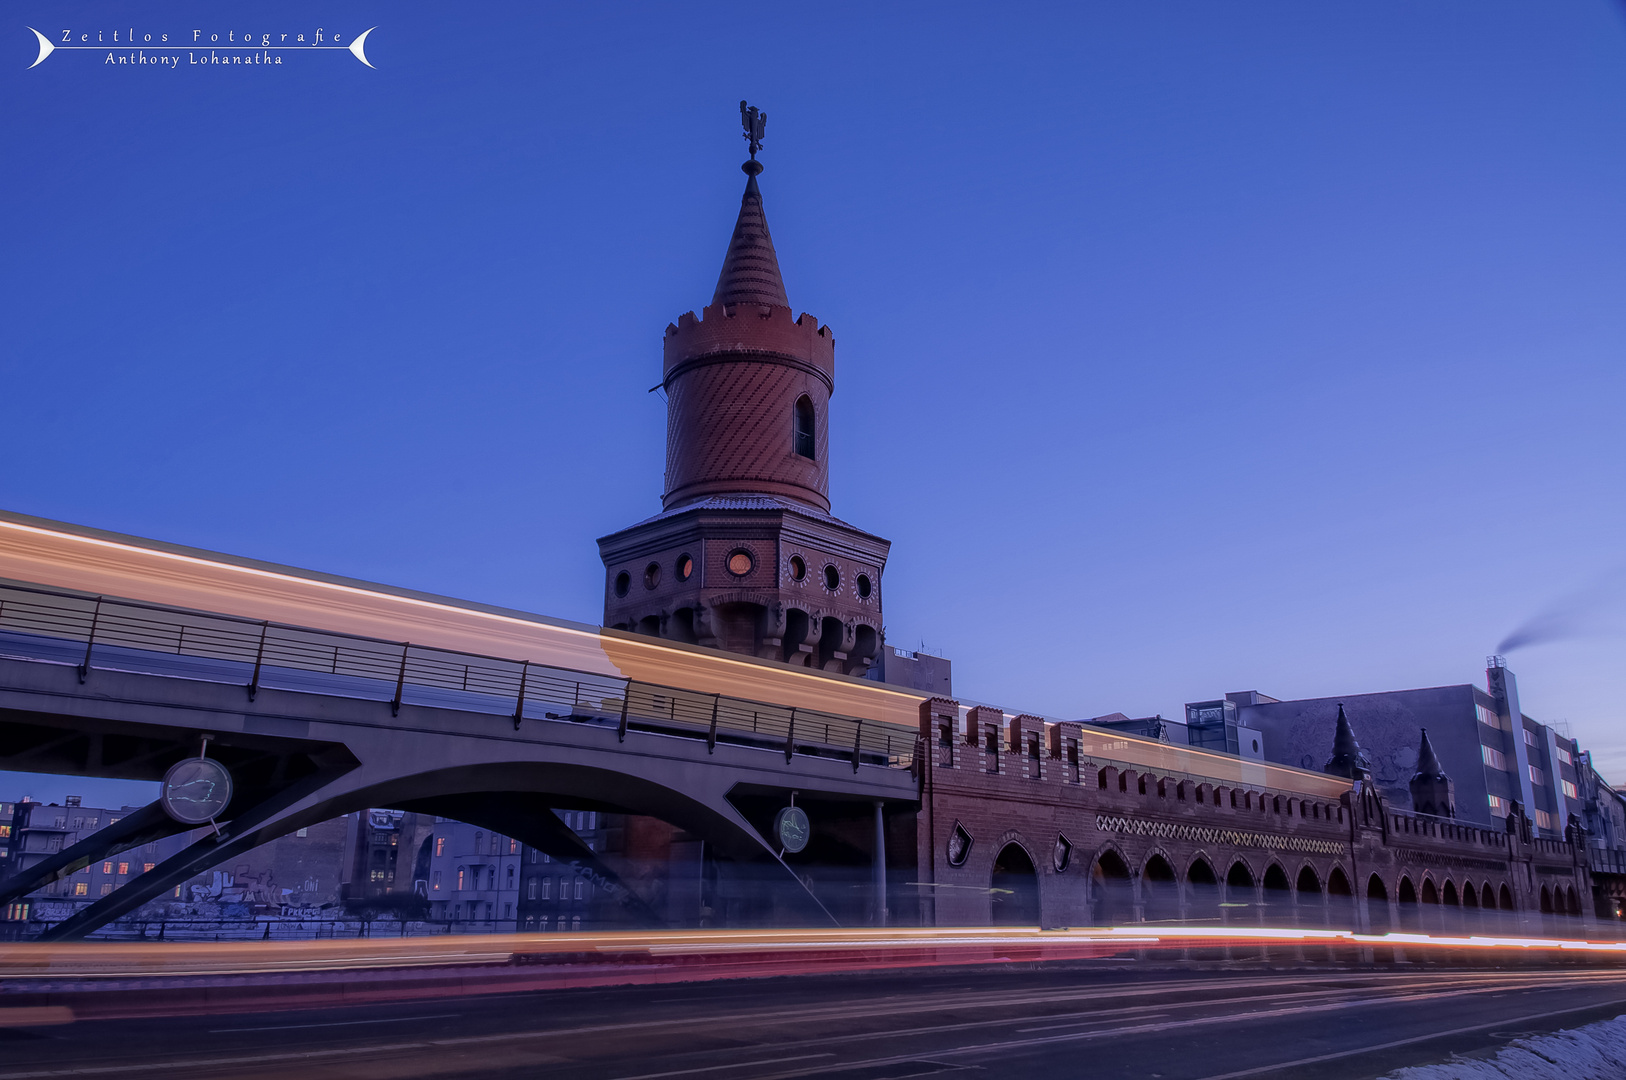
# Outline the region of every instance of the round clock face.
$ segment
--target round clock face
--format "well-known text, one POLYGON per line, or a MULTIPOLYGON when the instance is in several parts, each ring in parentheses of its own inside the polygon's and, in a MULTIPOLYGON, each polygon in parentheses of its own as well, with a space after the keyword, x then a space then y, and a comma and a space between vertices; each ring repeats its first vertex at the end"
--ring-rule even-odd
POLYGON ((811 828, 809 818, 801 808, 792 806, 780 810, 775 820, 775 832, 783 849, 790 853, 798 853, 807 847, 811 834, 811 828))
POLYGON ((228 769, 213 759, 193 758, 179 762, 170 769, 163 780, 160 801, 163 808, 172 818, 185 824, 197 825, 208 823, 224 811, 232 796, 232 782, 228 769))

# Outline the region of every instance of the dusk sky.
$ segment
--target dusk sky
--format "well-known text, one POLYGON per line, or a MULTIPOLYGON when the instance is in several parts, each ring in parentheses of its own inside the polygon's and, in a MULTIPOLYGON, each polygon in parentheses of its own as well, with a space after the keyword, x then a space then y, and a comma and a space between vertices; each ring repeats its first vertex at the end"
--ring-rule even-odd
POLYGON ((1613 3, 876 5, 278 3, 233 15, 220 3, 24 3, 0 25, 0 200, 8 207, 0 384, 0 508, 584 621, 600 620, 604 581, 594 539, 658 511, 666 431, 659 374, 663 327, 709 301, 743 187, 739 99, 769 112, 761 188, 792 305, 829 323, 837 338, 830 481, 836 515, 894 541, 884 581, 888 642, 950 656, 960 696, 1055 716, 1181 714, 1183 703, 1248 688, 1287 698, 1484 681, 1485 656, 1532 618, 1537 640, 1508 651, 1527 714, 1569 727, 1614 781, 1626 781, 1626 424, 1626 7, 1613 3), (374 24, 363 64, 346 51, 284 52, 282 66, 194 65, 193 33, 356 35, 374 24), (107 64, 103 50, 39 52, 31 26, 50 36, 171 34, 177 67, 107 64))

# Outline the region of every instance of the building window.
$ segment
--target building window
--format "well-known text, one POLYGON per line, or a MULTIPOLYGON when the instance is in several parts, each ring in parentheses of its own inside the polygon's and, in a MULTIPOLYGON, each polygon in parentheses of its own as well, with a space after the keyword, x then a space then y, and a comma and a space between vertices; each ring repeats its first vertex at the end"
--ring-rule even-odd
POLYGON ((1476 712, 1479 722, 1495 729, 1502 730, 1503 726, 1497 714, 1483 705, 1475 705, 1476 712))
POLYGON ((1485 765, 1495 769, 1505 771, 1507 766, 1505 758, 1501 751, 1491 747, 1482 745, 1482 758, 1485 765))
POLYGON ((687 581, 693 574, 694 562, 691 556, 686 553, 679 557, 675 565, 677 579, 681 582, 687 581))
POLYGON ((803 558, 798 555, 793 555, 789 561, 789 570, 791 579, 798 582, 805 580, 806 575, 806 564, 803 558))
POLYGON ((432 889, 439 891, 442 886, 442 872, 437 870, 433 872, 432 879, 432 889))
POLYGON ((308 838, 308 828, 301 828, 296 831, 296 836, 299 838, 308 838))
POLYGON ((1571 753, 1566 749, 1562 747, 1557 747, 1556 751, 1558 759, 1564 764, 1573 765, 1573 759, 1571 753))
POLYGON ((143 864, 142 872, 145 873, 152 871, 155 867, 155 863, 148 862, 143 864))
POLYGON ((112 874, 113 870, 113 865, 111 861, 107 861, 102 864, 102 874, 112 874))
POLYGON ((1541 829, 1549 831, 1553 830, 1553 820, 1551 814, 1543 810, 1537 809, 1534 814, 1536 825, 1541 829))
POLYGON ((579 931, 581 927, 581 916, 573 916, 571 927, 572 931, 579 931))
POLYGON ((515 884, 515 867, 509 866, 507 869, 507 880, 506 887, 512 889, 515 884))
POLYGON ((794 408, 794 451, 796 455, 812 460, 816 459, 815 414, 813 403, 806 394, 797 399, 794 408))
POLYGON ((1545 774, 1534 765, 1527 766, 1529 776, 1531 783, 1536 785, 1545 786, 1545 774))
POLYGON ((527 900, 536 900, 538 897, 538 879, 534 878, 528 879, 527 886, 527 900))
MULTIPOLYGON (((74 885, 73 895, 78 896, 83 896, 88 895, 88 883, 80 882, 74 885)), ((104 895, 112 888, 108 885, 103 885, 104 895)))
POLYGON ((492 921, 494 914, 494 902, 486 902, 485 907, 485 917, 486 921, 492 921))
POLYGON ((832 592, 838 590, 840 586, 841 580, 839 571, 835 565, 826 565, 823 572, 825 587, 832 592))
POLYGON ((483 846, 485 834, 481 831, 477 831, 475 834, 473 848, 474 852, 478 854, 483 846))
POLYGON ((1507 806, 1505 801, 1500 797, 1493 795, 1488 795, 1487 800, 1492 813, 1497 816, 1506 816, 1507 812, 1507 806))
POLYGON ((446 840, 445 836, 438 836, 435 838, 434 851, 434 855, 438 857, 444 855, 446 840))
POLYGON ((870 578, 867 575, 859 574, 856 580, 857 591, 860 598, 865 599, 870 597, 872 590, 872 586, 870 578))
POLYGON ((127 875, 129 872, 129 862, 120 862, 118 865, 118 875, 127 875))
POLYGON ((503 917, 505 920, 512 917, 512 903, 504 903, 503 912, 503 917))
POLYGON ((661 568, 658 562, 652 562, 646 566, 644 573, 644 582, 646 589, 653 590, 659 586, 661 574, 661 568))
POLYGON ((1561 779, 1560 785, 1565 796, 1574 799, 1578 799, 1578 791, 1575 785, 1570 781, 1566 779, 1561 779))
POLYGON ((619 598, 624 598, 628 593, 630 586, 630 576, 627 572, 623 571, 616 575, 614 582, 614 589, 615 595, 619 598))
POLYGON ((110 883, 103 883, 100 888, 100 895, 105 896, 110 895, 113 889, 113 885, 110 883))
POLYGON ((542 879, 541 886, 541 899, 547 900, 551 898, 551 887, 553 879, 549 877, 542 879))
POLYGON ((508 854, 513 855, 518 854, 520 850, 520 845, 517 839, 510 838, 509 843, 509 849, 508 854))
POLYGON ((457 880, 456 887, 458 891, 463 891, 465 887, 465 867, 458 867, 457 872, 457 880))
POLYGON ((583 899, 583 890, 584 882, 579 878, 575 881, 574 888, 574 899, 579 901, 583 899))
POLYGON ((739 548, 729 555, 726 566, 729 572, 735 576, 742 577, 750 573, 754 566, 754 560, 749 552, 739 548))

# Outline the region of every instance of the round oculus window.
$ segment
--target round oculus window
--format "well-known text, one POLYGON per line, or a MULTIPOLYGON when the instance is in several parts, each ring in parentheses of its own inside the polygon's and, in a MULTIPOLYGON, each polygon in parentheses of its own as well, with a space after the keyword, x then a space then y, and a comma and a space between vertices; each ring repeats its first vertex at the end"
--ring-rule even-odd
POLYGON ((841 581, 840 574, 836 566, 832 565, 826 565, 823 572, 825 587, 832 591, 839 589, 841 581))
POLYGON ((647 589, 654 589, 660 584, 661 570, 660 563, 652 562, 646 568, 644 572, 644 582, 647 589))
POLYGON ((687 580, 692 576, 694 565, 693 560, 689 554, 682 554, 675 565, 677 579, 681 582, 687 580))
POLYGON ((867 575, 861 574, 856 578, 856 585, 858 596, 865 599, 869 598, 872 592, 872 584, 870 579, 867 575))
POLYGON ((630 574, 623 570, 615 576, 614 583, 614 592, 617 597, 625 597, 629 591, 630 583, 630 574))
POLYGON ((789 569, 792 580, 800 582, 804 580, 806 576, 807 570, 806 564, 802 557, 798 555, 793 555, 789 561, 789 569))
POLYGON ((731 574, 742 577, 750 573, 754 565, 754 560, 749 552, 742 550, 736 550, 728 556, 727 567, 731 574))

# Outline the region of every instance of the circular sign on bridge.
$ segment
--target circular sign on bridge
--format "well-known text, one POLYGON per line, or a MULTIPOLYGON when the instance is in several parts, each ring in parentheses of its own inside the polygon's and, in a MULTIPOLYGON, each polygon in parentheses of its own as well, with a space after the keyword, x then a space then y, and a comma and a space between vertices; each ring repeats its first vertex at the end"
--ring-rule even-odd
POLYGON ((784 851, 792 854, 800 852, 806 848, 811 836, 811 828, 810 821, 805 811, 798 807, 788 806, 778 812, 774 825, 774 831, 784 851))
POLYGON ((184 760, 171 767, 163 779, 160 800, 162 807, 173 819, 187 825, 201 825, 212 821, 227 807, 234 789, 228 769, 215 760, 199 757, 184 760))

